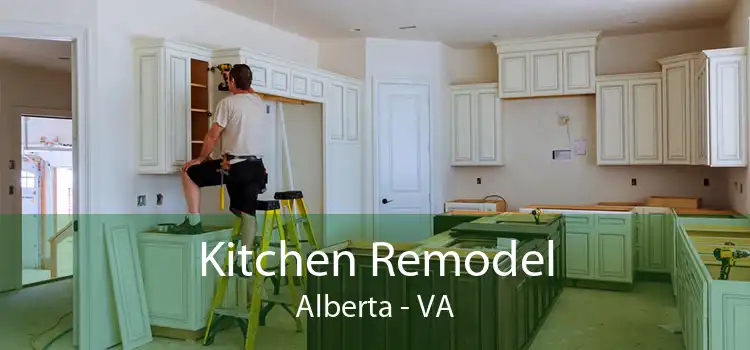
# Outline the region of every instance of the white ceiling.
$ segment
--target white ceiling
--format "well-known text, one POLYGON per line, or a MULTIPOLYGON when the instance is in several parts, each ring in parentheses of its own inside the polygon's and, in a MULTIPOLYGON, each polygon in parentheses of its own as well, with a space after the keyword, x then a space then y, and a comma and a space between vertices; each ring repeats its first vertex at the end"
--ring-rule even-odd
POLYGON ((486 45, 493 40, 598 30, 604 30, 606 35, 639 33, 723 25, 737 0, 368 0, 200 0, 251 18, 309 38, 318 39, 357 37, 377 37, 439 41, 455 47, 486 45), (416 25, 417 29, 399 30, 398 27, 416 25), (351 28, 360 28, 360 32, 351 32, 351 28))
POLYGON ((69 60, 62 60, 60 57, 70 58, 71 52, 71 43, 69 42, 44 40, 24 39, 5 37, 0 37, 0 60, 7 61, 20 65, 32 67, 39 67, 61 71, 70 71, 71 63, 69 60))

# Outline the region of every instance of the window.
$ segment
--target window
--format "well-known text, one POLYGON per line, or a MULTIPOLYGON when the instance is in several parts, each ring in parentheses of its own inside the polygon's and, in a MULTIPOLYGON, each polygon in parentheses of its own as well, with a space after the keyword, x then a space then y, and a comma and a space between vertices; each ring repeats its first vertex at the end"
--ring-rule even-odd
POLYGON ((21 174, 21 184, 22 188, 35 188, 36 186, 36 178, 35 174, 26 171, 22 171, 21 174))

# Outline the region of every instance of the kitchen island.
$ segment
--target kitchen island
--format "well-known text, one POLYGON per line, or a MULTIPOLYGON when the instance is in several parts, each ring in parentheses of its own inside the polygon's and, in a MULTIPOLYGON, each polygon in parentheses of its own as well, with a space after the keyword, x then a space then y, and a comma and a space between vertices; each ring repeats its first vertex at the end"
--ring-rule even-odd
POLYGON ((308 295, 311 300, 323 295, 339 303, 350 301, 357 303, 367 300, 386 301, 391 305, 391 318, 367 314, 360 318, 335 317, 319 318, 308 317, 307 350, 371 349, 485 349, 512 350, 528 348, 560 293, 565 279, 565 224, 560 215, 544 215, 539 226, 529 221, 530 215, 511 215, 486 216, 469 224, 434 236, 413 245, 394 245, 394 254, 389 259, 394 262, 411 253, 438 252, 446 254, 445 262, 434 256, 425 261, 421 259, 402 270, 395 269, 393 276, 380 266, 375 277, 372 243, 345 242, 322 250, 330 258, 347 251, 354 255, 354 262, 343 259, 320 267, 319 272, 328 272, 327 276, 309 276, 308 295), (517 260, 507 257, 497 260, 499 271, 516 270, 515 275, 501 276, 492 269, 475 277, 468 271, 481 272, 484 258, 491 262, 498 252, 509 251, 515 239, 517 260), (529 254, 545 257, 540 264, 525 264, 523 257, 529 254), (449 253, 458 255, 462 263, 456 267, 449 253), (432 306, 426 317, 424 309, 433 295, 432 306), (357 276, 347 274, 352 263, 357 276), (336 266, 339 271, 338 277, 331 274, 336 266), (450 313, 442 307, 447 307, 449 303, 450 313), (447 268, 441 277, 442 267, 447 268))

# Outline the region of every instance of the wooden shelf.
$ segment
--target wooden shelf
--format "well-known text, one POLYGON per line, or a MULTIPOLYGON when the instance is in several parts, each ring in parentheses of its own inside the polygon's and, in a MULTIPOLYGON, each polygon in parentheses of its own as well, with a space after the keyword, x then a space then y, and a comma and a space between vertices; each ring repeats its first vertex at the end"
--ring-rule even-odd
POLYGON ((209 89, 208 91, 209 79, 208 62, 192 59, 191 62, 191 74, 190 78, 191 92, 191 118, 190 122, 191 130, 191 157, 196 158, 201 150, 204 137, 208 130, 209 125, 209 121, 207 117, 209 114, 209 89))

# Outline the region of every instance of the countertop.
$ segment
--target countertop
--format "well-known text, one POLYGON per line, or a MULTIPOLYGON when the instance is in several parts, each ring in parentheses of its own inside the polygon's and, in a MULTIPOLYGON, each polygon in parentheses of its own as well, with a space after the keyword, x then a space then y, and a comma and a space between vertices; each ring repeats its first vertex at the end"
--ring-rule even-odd
MULTIPOLYGON (((633 205, 603 205, 599 204, 593 205, 559 205, 537 204, 523 206, 526 208, 533 208, 557 210, 575 210, 598 211, 620 211, 624 212, 631 211, 637 206, 633 205)), ((739 214, 732 210, 726 210, 702 208, 697 209, 685 208, 673 208, 678 215, 734 215, 739 214)), ((642 207, 646 205, 638 205, 642 207)))

